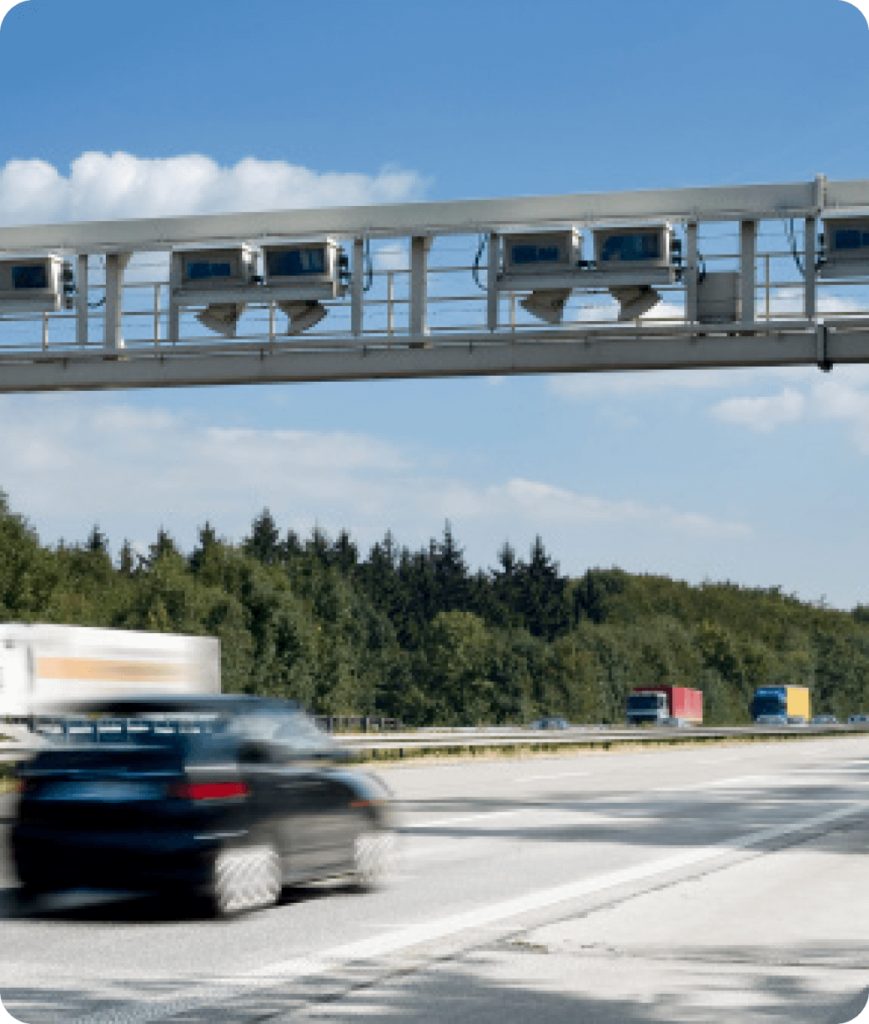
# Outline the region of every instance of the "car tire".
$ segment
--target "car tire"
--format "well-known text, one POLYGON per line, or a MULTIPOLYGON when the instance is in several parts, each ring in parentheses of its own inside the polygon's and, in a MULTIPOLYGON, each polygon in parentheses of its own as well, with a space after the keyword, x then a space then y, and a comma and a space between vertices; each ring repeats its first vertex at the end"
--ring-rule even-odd
POLYGON ((266 843, 260 845, 239 847, 227 847, 218 851, 213 861, 210 895, 213 910, 216 916, 226 917, 274 905, 278 901, 283 887, 280 858, 272 844, 266 843))
POLYGON ((359 892, 371 892, 384 888, 394 871, 395 834, 389 829, 370 827, 361 831, 354 840, 353 853, 353 885, 359 892))

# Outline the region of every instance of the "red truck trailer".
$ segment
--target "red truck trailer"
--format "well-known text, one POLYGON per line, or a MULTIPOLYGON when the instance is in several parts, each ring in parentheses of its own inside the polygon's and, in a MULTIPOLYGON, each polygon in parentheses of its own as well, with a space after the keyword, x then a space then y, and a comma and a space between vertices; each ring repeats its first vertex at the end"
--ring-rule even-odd
POLYGON ((629 696, 627 703, 627 721, 629 725, 646 723, 659 724, 667 718, 678 718, 694 724, 703 724, 703 695, 701 691, 689 688, 669 686, 648 686, 635 688, 629 696))

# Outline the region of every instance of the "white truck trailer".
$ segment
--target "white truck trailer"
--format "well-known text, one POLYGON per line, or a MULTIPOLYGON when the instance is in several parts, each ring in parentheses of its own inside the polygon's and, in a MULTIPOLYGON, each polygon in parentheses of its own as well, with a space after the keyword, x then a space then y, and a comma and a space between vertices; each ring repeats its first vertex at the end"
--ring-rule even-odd
POLYGON ((0 623, 0 722, 25 724, 37 716, 51 715, 54 709, 79 702, 88 702, 124 697, 219 693, 221 688, 219 639, 92 627, 43 624, 0 623))

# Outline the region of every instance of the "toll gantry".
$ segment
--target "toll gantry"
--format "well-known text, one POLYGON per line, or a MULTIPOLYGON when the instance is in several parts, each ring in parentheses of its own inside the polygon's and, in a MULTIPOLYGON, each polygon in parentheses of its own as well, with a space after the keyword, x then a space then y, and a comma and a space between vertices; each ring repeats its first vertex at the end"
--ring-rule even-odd
POLYGON ((869 362, 869 180, 829 182, 820 174, 811 182, 223 214, 0 228, 0 392, 598 371, 813 365, 827 371, 836 363, 869 362))

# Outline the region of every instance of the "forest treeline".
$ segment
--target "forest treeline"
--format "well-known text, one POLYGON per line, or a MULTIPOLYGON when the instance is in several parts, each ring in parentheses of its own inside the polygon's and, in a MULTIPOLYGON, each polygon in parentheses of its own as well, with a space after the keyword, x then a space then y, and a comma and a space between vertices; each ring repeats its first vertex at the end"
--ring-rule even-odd
POLYGON ((243 541, 231 544, 206 523, 192 552, 184 553, 163 530, 144 556, 125 543, 113 560, 106 538, 96 526, 85 543, 43 545, 25 518, 13 511, 0 491, 0 621, 52 622, 216 636, 221 640, 223 690, 295 698, 320 715, 390 715, 409 725, 519 724, 540 715, 560 715, 576 722, 623 722, 626 693, 637 685, 666 684, 703 689, 707 723, 747 723, 752 692, 759 685, 794 684, 812 688, 814 710, 842 715, 869 710, 869 606, 846 612, 800 601, 775 589, 748 589, 729 582, 693 586, 661 576, 635 576, 616 568, 591 568, 578 578, 564 576, 539 537, 526 555, 502 545, 494 568, 472 572, 448 523, 441 537, 419 551, 400 546, 390 533, 363 555, 345 530, 333 539, 316 528, 307 539, 280 529, 268 509, 256 518, 243 541))

